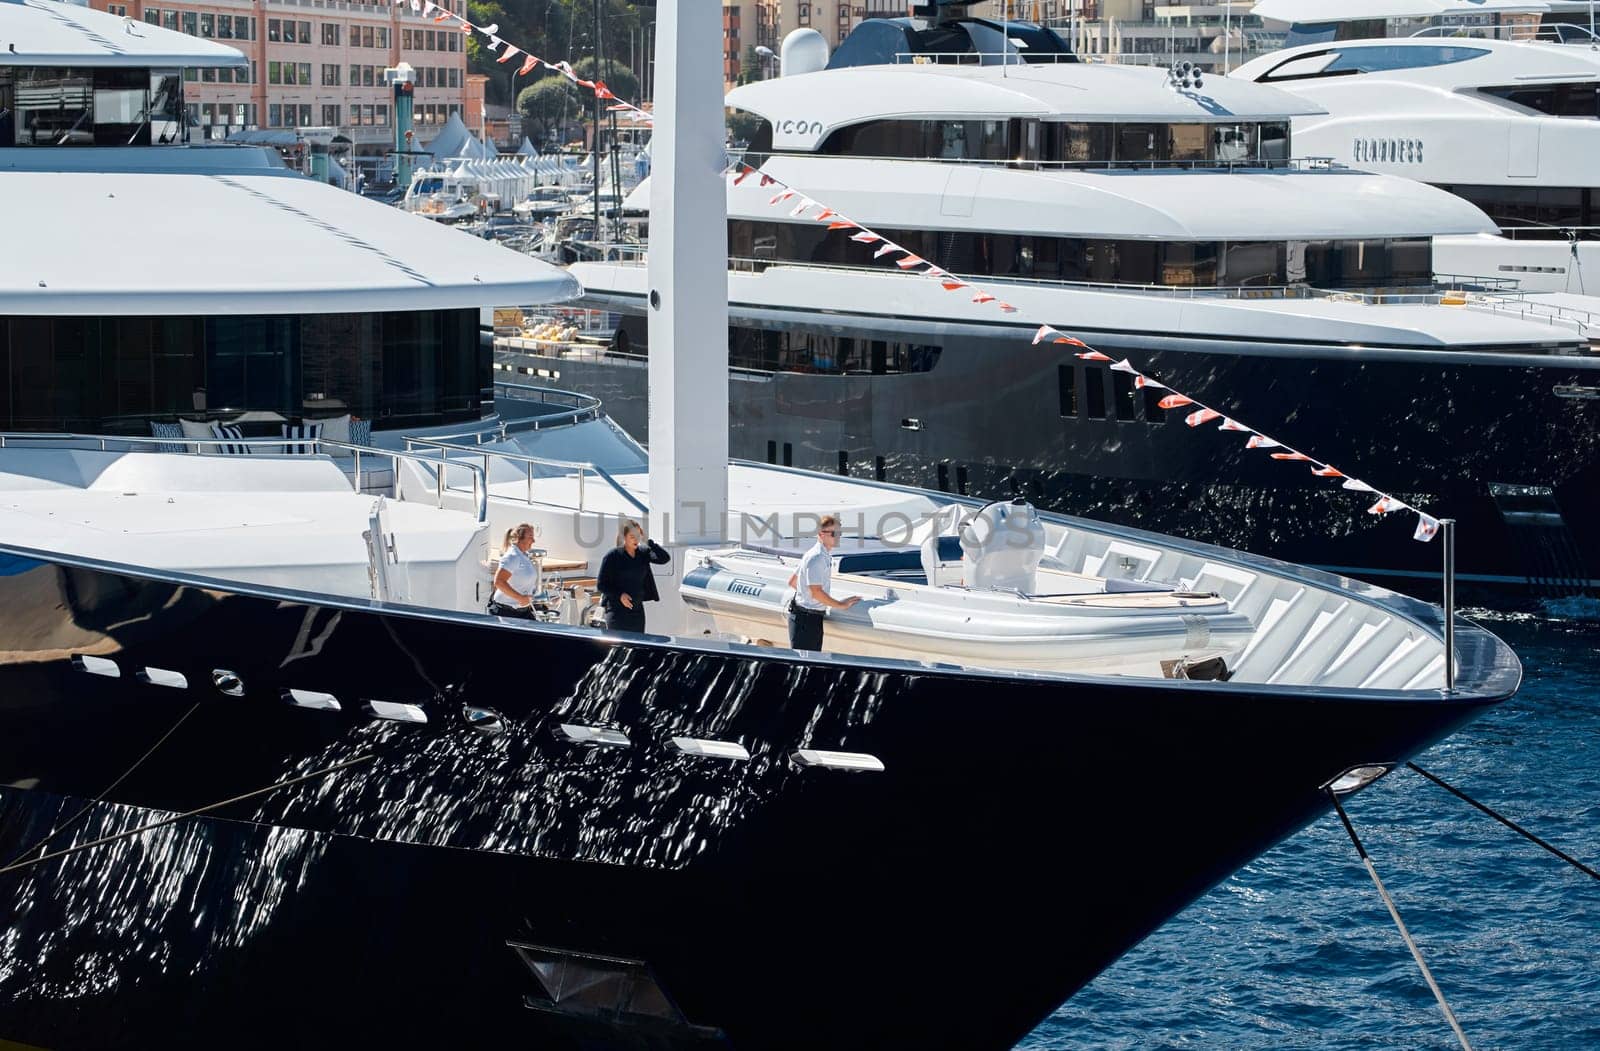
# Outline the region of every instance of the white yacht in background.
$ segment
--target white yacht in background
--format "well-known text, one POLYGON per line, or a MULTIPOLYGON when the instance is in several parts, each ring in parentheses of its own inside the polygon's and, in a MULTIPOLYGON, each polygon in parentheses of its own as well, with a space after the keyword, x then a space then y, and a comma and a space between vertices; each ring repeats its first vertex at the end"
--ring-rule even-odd
MULTIPOLYGON (((1491 4, 1466 0, 1396 0, 1356 5, 1336 0, 1263 0, 1254 11, 1265 18, 1290 22, 1289 47, 1239 66, 1230 76, 1290 91, 1326 112, 1294 118, 1296 152, 1330 157, 1354 167, 1412 178, 1454 192, 1483 209, 1499 227, 1498 235, 1441 236, 1434 241, 1434 265, 1439 272, 1515 281, 1520 290, 1588 297, 1600 294, 1600 40, 1588 28, 1588 4, 1507 0, 1491 4)), ((1592 313, 1600 301, 1558 296, 1544 299, 1545 305, 1592 313)))
MULTIPOLYGON (((734 451, 761 460, 1001 498, 1019 494, 1050 507, 1151 526, 1418 587, 1432 583, 1432 554, 1391 542, 1385 525, 1318 479, 1200 437, 1127 374, 1075 357, 1072 347, 1029 345, 1039 324, 1056 326, 1183 389, 1200 391, 1260 426, 1283 429, 1335 460, 1380 464, 1394 487, 1461 520, 1463 578, 1494 587, 1584 589, 1600 586, 1599 364, 1579 324, 1522 301, 1488 301, 1470 287, 1436 284, 1435 238, 1494 234, 1494 223, 1464 199, 1402 177, 1289 158, 1303 151, 1289 124, 1320 112, 1309 100, 1238 78, 1207 78, 1184 89, 1165 70, 1079 63, 1050 30, 967 18, 958 2, 931 19, 870 19, 831 56, 816 35, 798 31, 786 44, 782 78, 736 88, 727 104, 762 118, 746 158, 781 185, 746 177, 727 191, 734 451), (902 268, 788 201, 772 206, 786 185, 1017 307, 1004 314, 902 268)), ((513 339, 499 343, 500 364, 598 395, 630 433, 645 435, 647 271, 642 259, 574 264, 587 305, 621 315, 609 345, 560 347, 513 339)))

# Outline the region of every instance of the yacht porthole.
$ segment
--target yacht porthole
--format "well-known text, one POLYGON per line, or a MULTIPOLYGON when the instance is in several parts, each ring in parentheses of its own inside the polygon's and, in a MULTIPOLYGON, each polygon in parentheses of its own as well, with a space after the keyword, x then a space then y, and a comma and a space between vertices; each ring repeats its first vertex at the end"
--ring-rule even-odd
POLYGON ((236 673, 222 669, 212 669, 212 681, 215 688, 221 693, 228 696, 239 697, 243 696, 245 692, 242 680, 236 673))

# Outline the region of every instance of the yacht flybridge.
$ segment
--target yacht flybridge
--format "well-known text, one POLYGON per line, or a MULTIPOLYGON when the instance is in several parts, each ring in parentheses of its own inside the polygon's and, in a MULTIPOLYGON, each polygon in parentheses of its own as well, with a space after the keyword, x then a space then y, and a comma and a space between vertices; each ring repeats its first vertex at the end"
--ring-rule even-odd
MULTIPOLYGON (((1037 326, 1051 324, 1179 389, 1199 393, 1258 426, 1280 429, 1335 461, 1382 465, 1388 484, 1461 521, 1463 580, 1516 594, 1593 589, 1600 583, 1600 358, 1591 351, 1583 318, 1499 293, 1500 282, 1435 282, 1437 238, 1492 236, 1496 224, 1463 198, 1404 179, 1310 158, 1290 126, 1318 112, 1308 100, 1248 80, 1212 77, 1185 88, 1165 70, 1077 63, 1049 30, 1013 27, 1029 47, 990 55, 979 46, 1002 38, 992 22, 962 17, 872 20, 828 58, 820 40, 797 30, 780 78, 736 88, 726 103, 762 118, 746 159, 782 185, 747 178, 728 188, 732 449, 747 458, 1003 499, 1021 494, 1038 505, 1191 535, 1424 591, 1433 588, 1437 557, 1336 489, 1185 425, 1127 373, 1075 357, 1072 347, 1029 345, 1037 326), (915 273, 773 197, 785 185, 1018 308, 1004 316, 915 273)), ((597 394, 628 431, 645 436, 648 272, 642 259, 574 265, 587 304, 623 315, 608 346, 501 342, 501 364, 597 394)))
MULTIPOLYGON (((500 385, 496 417, 452 422, 414 407, 471 364, 429 342, 468 296, 563 296, 568 279, 534 261, 293 176, 241 172, 247 153, 83 151, 65 173, 14 149, 92 216, 99 251, 29 214, 34 173, 0 172, 7 227, 25 235, 0 267, 12 401, 53 415, 11 417, 0 450, 0 1037, 30 1045, 487 1046, 512 1038, 548 1046, 1007 1048, 1118 956, 1228 874, 1517 688, 1520 664, 1498 638, 1408 597, 1284 562, 1001 502, 727 458, 724 251, 691 226, 721 222, 719 10, 695 0, 660 5, 653 269, 652 440, 648 456, 588 398, 500 385), (588 591, 619 519, 638 517, 672 552, 644 635, 590 626, 588 591), (834 592, 865 600, 829 626, 822 651, 790 650, 773 617, 795 559, 826 511, 845 519, 834 592), (110 271, 124 246, 204 248, 149 217, 167 193, 207 207, 238 231, 239 266, 202 252, 185 282, 110 271), (397 424, 388 447, 283 414, 304 412, 307 348, 320 348, 323 379, 397 424), (507 527, 524 522, 540 531, 534 619, 495 617, 483 609, 507 527), (219 434, 192 433, 151 409, 186 399, 203 374, 206 393, 243 391, 219 434), (949 1010, 925 1011, 927 993, 967 959, 1005 962, 1004 980, 971 982, 949 1010), (1098 864, 1064 868, 1016 845, 1066 825, 1098 864), (1179 804, 1202 786, 1214 819, 1201 825, 1179 804), (1136 767, 1139 792, 1105 792, 1136 767)), ((42 0, 0 0, 0 39, 17 38, 18 9, 75 21, 105 67, 119 20, 42 0)))
MULTIPOLYGON (((1587 3, 1522 1, 1493 4, 1452 0, 1421 4, 1402 0, 1358 5, 1319 0, 1264 0, 1254 11, 1263 17, 1290 22, 1289 47, 1245 63, 1230 76, 1284 89, 1325 112, 1295 118, 1296 149, 1369 170, 1409 177, 1451 191, 1483 209, 1498 225, 1498 235, 1440 236, 1434 243, 1434 266, 1441 272, 1514 282, 1519 290, 1587 296, 1600 295, 1600 186, 1593 161, 1600 151, 1600 37, 1594 36, 1587 3)), ((1546 302, 1589 313, 1596 303, 1556 298, 1546 302)))

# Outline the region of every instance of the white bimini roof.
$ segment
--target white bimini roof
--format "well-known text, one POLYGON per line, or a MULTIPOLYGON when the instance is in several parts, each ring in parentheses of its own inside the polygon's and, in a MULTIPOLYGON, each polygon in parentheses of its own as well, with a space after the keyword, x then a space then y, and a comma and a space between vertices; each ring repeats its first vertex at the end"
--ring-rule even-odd
POLYGON ((742 85, 727 96, 726 105, 763 116, 772 122, 776 149, 815 149, 833 129, 877 119, 1006 119, 1015 117, 1068 121, 1191 123, 1225 123, 1281 119, 1323 112, 1305 99, 1259 84, 1246 91, 1228 78, 1206 76, 1200 89, 1172 91, 1165 70, 1095 63, 972 66, 904 64, 840 68, 742 85))
POLYGON ((575 278, 534 258, 292 173, 259 168, 216 172, 182 173, 0 170, 0 200, 70 203, 72 222, 63 222, 58 207, 18 207, 8 211, 6 239, 17 250, 0 253, 0 315, 86 316, 347 313, 430 310, 563 301, 580 293, 575 278))
POLYGON ((1551 4, 1537 0, 1260 0, 1250 13, 1267 20, 1294 23, 1323 23, 1378 19, 1426 18, 1475 14, 1542 13, 1550 10, 1551 4))
POLYGON ((243 53, 222 44, 172 31, 134 19, 52 0, 0 0, 0 66, 132 67, 137 68, 187 67, 247 68, 248 62, 243 53))

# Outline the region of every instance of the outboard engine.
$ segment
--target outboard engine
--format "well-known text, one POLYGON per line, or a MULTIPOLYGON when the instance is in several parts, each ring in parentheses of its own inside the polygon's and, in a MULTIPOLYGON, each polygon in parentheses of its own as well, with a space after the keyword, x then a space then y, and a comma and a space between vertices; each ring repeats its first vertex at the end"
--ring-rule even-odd
POLYGON ((959 536, 963 557, 964 580, 968 588, 1013 590, 1026 595, 1035 592, 1037 572, 1045 550, 1045 532, 1034 508, 1022 499, 989 504, 963 525, 959 536))

